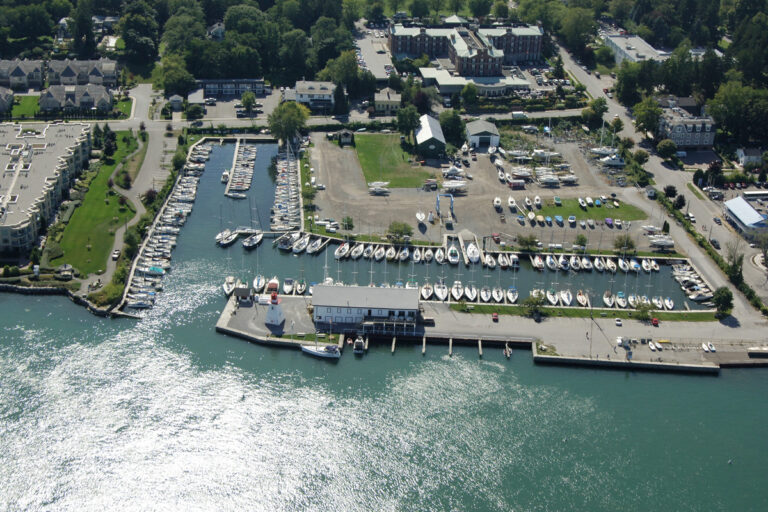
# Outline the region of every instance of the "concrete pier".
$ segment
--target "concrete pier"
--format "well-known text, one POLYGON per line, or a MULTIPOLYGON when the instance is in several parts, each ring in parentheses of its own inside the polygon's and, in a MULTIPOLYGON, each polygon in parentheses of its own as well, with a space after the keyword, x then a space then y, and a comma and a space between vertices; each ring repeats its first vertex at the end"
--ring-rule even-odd
POLYGON ((478 353, 480 358, 484 357, 483 356, 482 341, 482 339, 478 339, 477 343, 478 345, 478 353))

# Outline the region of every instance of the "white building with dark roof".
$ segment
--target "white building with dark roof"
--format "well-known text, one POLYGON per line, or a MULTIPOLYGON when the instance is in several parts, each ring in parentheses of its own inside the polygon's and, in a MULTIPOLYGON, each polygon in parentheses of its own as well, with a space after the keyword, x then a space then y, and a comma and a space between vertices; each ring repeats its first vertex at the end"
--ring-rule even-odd
POLYGON ((315 285, 312 297, 313 319, 316 324, 357 325, 367 321, 392 321, 415 322, 419 314, 419 290, 415 288, 389 288, 358 286, 315 285))
POLYGON ((295 90, 295 101, 306 105, 311 109, 332 109, 335 103, 334 94, 336 86, 333 82, 319 81, 302 81, 296 81, 295 90))

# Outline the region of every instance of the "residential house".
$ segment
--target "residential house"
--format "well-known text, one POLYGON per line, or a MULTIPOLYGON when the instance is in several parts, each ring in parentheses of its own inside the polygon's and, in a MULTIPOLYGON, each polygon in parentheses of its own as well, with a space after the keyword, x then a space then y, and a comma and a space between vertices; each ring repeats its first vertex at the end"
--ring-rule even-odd
POLYGON ((375 93, 374 98, 375 112, 379 115, 395 115, 400 108, 401 100, 401 94, 388 87, 378 92, 375 93))
POLYGON ((93 27, 94 33, 99 34, 103 34, 112 33, 119 22, 121 18, 114 16, 108 16, 96 15, 92 17, 93 27))
POLYGON ((685 148, 696 149, 711 148, 714 142, 716 129, 713 118, 705 114, 699 114, 699 108, 691 105, 689 99, 669 97, 660 102, 663 108, 659 123, 658 134, 661 139, 669 139, 675 142, 678 148, 685 148), (684 100, 685 109, 679 105, 678 100, 684 100))
POLYGON ((445 151, 446 141, 438 120, 435 118, 425 114, 419 118, 420 125, 416 130, 416 145, 418 154, 428 158, 439 158, 445 151))
POLYGON ((40 111, 49 112, 61 110, 67 111, 82 110, 97 110, 103 112, 107 112, 111 110, 113 106, 113 97, 111 93, 108 89, 100 85, 89 84, 85 85, 54 85, 42 92, 39 101, 40 111))
POLYGON ((736 156, 740 166, 743 167, 749 164, 760 164, 762 161, 762 156, 763 152, 758 148, 738 148, 736 151, 736 156))
POLYGON ((43 61, 39 60, 15 59, 13 60, 0 60, 0 86, 7 87, 16 90, 26 90, 32 88, 40 88, 43 83, 43 61))
POLYGON ((494 124, 484 120, 478 120, 466 124, 466 129, 467 139, 470 146, 478 148, 482 146, 498 146, 500 138, 499 132, 494 124))
POLYGON ((12 90, 5 87, 0 87, 0 113, 4 114, 9 112, 12 110, 14 101, 14 94, 12 90))
POLYGON ((107 87, 117 87, 119 76, 117 62, 110 59, 102 58, 98 60, 55 60, 49 61, 47 74, 49 85, 80 85, 89 84, 103 85, 107 87))
POLYGON ((334 98, 334 93, 336 86, 333 82, 313 81, 297 81, 295 87, 296 102, 304 104, 313 110, 318 109, 328 110, 332 109, 335 103, 334 98))
POLYGON ((59 41, 71 38, 70 25, 73 20, 69 17, 64 17, 59 20, 57 27, 57 37, 59 41))

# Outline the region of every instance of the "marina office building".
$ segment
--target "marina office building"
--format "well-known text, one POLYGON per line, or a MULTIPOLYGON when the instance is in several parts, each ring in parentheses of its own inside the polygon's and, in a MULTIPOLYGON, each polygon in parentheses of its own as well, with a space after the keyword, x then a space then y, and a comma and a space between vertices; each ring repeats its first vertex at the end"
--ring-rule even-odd
POLYGON ((746 237, 750 238, 761 232, 768 230, 768 222, 765 217, 755 210, 749 202, 742 197, 737 197, 724 203, 724 215, 727 221, 746 237))
POLYGON ((389 288, 358 286, 315 285, 312 297, 313 311, 313 320, 316 325, 359 325, 366 321, 415 323, 419 315, 419 290, 415 288, 389 288))
POLYGON ((0 254, 26 254, 36 245, 38 237, 42 234, 42 220, 49 224, 53 219, 57 209, 67 192, 73 186, 91 152, 90 125, 83 123, 61 123, 44 125, 0 123, 0 166, 2 170, 0 177, 0 254))

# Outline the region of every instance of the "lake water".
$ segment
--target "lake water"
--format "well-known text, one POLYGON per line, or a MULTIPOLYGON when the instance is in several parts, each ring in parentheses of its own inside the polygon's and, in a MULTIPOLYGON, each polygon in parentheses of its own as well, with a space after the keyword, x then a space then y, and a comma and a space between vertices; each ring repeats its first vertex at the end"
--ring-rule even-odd
MULTIPOLYGON (((726 370, 717 378, 534 366, 529 353, 518 349, 508 362, 498 350, 487 351, 482 361, 471 347, 454 347, 454 357, 435 347, 422 356, 419 346, 374 347, 360 360, 346 353, 336 365, 312 359, 295 350, 275 349, 216 334, 213 327, 225 302, 220 289, 223 274, 255 272, 257 264, 268 274, 305 273, 308 280, 322 277, 324 257, 277 256, 269 244, 245 256, 238 245, 226 251, 215 247, 212 239, 230 208, 216 173, 206 174, 195 211, 182 232, 164 294, 142 321, 98 319, 65 299, 0 294, 0 490, 0 510, 186 509, 313 510, 536 510, 766 510, 768 502, 763 476, 768 445, 764 434, 768 416, 768 372, 761 370, 726 370)), ((241 225, 249 218, 247 201, 231 206, 241 225)), ((268 183, 257 181, 251 193, 269 198, 268 183)), ((363 268, 357 268, 360 282, 369 282, 363 268)), ((390 277, 399 267, 388 265, 390 277)), ((269 146, 261 153, 268 161, 269 146)))

